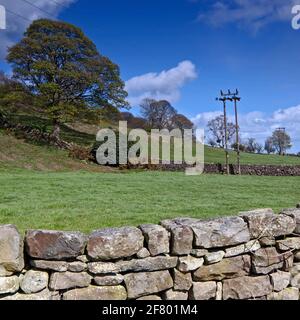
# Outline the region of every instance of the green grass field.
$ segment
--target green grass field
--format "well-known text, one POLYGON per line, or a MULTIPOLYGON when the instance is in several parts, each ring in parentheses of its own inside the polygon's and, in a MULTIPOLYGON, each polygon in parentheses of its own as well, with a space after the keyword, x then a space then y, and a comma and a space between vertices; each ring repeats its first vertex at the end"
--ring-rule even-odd
POLYGON ((46 229, 80 230, 86 232, 96 229, 111 226, 138 225, 142 223, 156 223, 163 219, 185 216, 203 218, 236 214, 240 211, 262 207, 271 207, 277 211, 285 207, 294 207, 300 200, 300 177, 268 177, 206 175, 189 177, 181 173, 152 172, 108 173, 74 172, 48 173, 20 169, 15 171, 0 171, 0 224, 16 224, 20 230, 41 228, 46 229))
MULTIPOLYGON (((300 165, 300 157, 292 156, 266 155, 268 154, 254 154, 242 152, 241 155, 241 164, 260 165, 300 165)), ((224 150, 210 147, 205 145, 205 163, 224 163, 225 159, 224 150)), ((229 159, 230 163, 236 163, 236 153, 230 150, 229 155, 229 159)))
MULTIPOLYGON (((53 229, 90 231, 94 229, 110 226, 137 225, 144 223, 158 223, 161 219, 185 216, 203 218, 236 214, 240 211, 263 207, 271 207, 277 211, 285 207, 292 207, 300 201, 300 177, 268 177, 207 175, 188 177, 182 173, 121 171, 69 158, 67 152, 23 141, 0 130, 0 224, 16 224, 22 232, 27 229, 53 229)), ((300 158, 248 154, 242 153, 242 164, 300 164, 300 158)), ((81 144, 88 145, 92 143, 93 137, 92 133, 83 132, 63 126, 63 139, 81 144)), ((205 163, 221 163, 225 160, 223 150, 205 147, 205 163)), ((234 163, 235 155, 231 152, 230 158, 234 163)), ((92 129, 87 126, 86 131, 92 129)))

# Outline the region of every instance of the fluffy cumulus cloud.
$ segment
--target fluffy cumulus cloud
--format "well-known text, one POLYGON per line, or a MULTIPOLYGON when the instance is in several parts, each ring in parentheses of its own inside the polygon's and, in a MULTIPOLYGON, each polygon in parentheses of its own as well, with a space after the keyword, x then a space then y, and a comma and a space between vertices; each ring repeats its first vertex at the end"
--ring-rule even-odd
POLYGON ((197 74, 195 65, 189 61, 182 61, 175 67, 171 69, 162 71, 158 73, 153 72, 131 78, 126 83, 126 89, 129 94, 129 102, 133 105, 137 105, 145 98, 164 99, 169 101, 173 103, 179 100, 180 96, 180 89, 189 81, 193 80, 197 78, 197 74))
POLYGON ((27 1, 19 0, 1 0, 1 4, 6 8, 7 26, 6 30, 0 30, 0 58, 2 61, 5 57, 7 52, 7 48, 13 45, 17 41, 18 41, 30 23, 32 21, 39 18, 50 18, 54 19, 58 16, 61 11, 65 10, 68 6, 77 1, 78 0, 25 0, 27 1))
MULTIPOLYGON (((283 126, 291 136, 293 141, 293 152, 300 152, 300 105, 292 107, 277 110, 270 114, 262 113, 264 112, 257 111, 239 115, 239 122, 241 130, 241 135, 243 140, 253 137, 263 144, 265 140, 275 129, 283 126)), ((197 127, 206 129, 207 122, 217 116, 223 113, 216 111, 214 112, 206 112, 198 114, 195 118, 191 119, 197 127)), ((229 114, 229 121, 234 122, 234 114, 229 114)))
POLYGON ((209 23, 209 24, 217 27, 229 23, 235 23, 242 27, 246 27, 252 31, 256 32, 263 27, 271 23, 283 21, 290 21, 292 18, 291 11, 293 6, 300 2, 297 0, 219 0, 217 1, 212 1, 212 4, 209 10, 200 12, 199 16, 199 20, 209 23))

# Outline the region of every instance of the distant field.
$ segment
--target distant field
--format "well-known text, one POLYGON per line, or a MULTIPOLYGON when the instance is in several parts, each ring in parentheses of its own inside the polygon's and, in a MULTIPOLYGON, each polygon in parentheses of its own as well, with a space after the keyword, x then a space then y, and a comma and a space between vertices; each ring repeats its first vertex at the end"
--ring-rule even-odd
POLYGON ((269 177, 207 175, 187 177, 182 173, 152 172, 106 173, 72 172, 64 173, 45 173, 26 170, 9 171, 0 171, 0 224, 15 224, 22 230, 33 228, 76 230, 88 232, 94 229, 110 226, 138 225, 142 223, 158 223, 161 219, 185 216, 203 218, 236 214, 240 211, 262 207, 271 207, 277 211, 285 207, 292 207, 300 201, 300 177, 269 177))
MULTIPOLYGON (((241 164, 260 165, 300 165, 300 157, 288 156, 271 155, 263 154, 256 154, 246 153, 242 152, 241 155, 241 164)), ((205 163, 225 163, 225 157, 224 150, 205 146, 205 163)), ((229 159, 230 163, 236 163, 236 153, 230 150, 229 154, 230 158, 229 159)))

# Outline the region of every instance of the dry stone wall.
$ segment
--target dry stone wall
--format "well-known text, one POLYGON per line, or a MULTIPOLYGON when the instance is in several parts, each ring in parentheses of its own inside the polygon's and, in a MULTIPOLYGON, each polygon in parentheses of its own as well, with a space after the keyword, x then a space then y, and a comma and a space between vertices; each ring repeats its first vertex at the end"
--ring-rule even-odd
POLYGON ((262 209, 241 213, 237 216, 206 220, 183 218, 162 221, 159 225, 149 224, 138 227, 108 228, 96 231, 88 235, 78 232, 70 232, 39 230, 27 230, 24 240, 14 225, 0 225, 0 299, 8 300, 206 300, 252 299, 267 300, 299 300, 300 276, 300 205, 296 208, 286 209, 276 215, 271 209, 262 209))
MULTIPOLYGON (((244 175, 270 176, 300 176, 300 165, 241 165, 241 174, 244 175)), ((157 171, 183 171, 190 166, 183 164, 176 164, 172 163, 170 164, 148 165, 131 165, 125 166, 125 168, 134 169, 141 169, 157 171)), ((225 166, 221 164, 205 164, 204 169, 204 174, 225 174, 226 170, 225 166)), ((230 174, 234 175, 238 175, 238 166, 230 164, 229 167, 230 174)))

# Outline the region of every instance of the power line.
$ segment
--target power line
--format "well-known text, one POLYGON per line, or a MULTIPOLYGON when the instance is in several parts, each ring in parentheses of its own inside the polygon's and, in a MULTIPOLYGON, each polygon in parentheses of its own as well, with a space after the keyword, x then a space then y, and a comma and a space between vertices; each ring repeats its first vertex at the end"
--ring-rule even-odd
POLYGON ((65 8, 69 8, 67 6, 63 4, 58 2, 55 0, 49 0, 54 3, 58 6, 64 7, 65 8))
MULTIPOLYGON (((6 11, 11 14, 15 16, 20 18, 29 22, 32 22, 33 20, 34 19, 30 19, 22 15, 11 10, 6 8, 6 11)), ((54 18, 54 16, 45 10, 26 0, 20 0, 36 8, 42 12, 54 18)), ((69 8, 63 4, 60 3, 55 0, 50 0, 58 6, 64 7, 65 8, 69 8)))
POLYGON ((6 11, 9 13, 14 15, 27 21, 31 22, 33 21, 21 15, 6 8, 6 11))
POLYGON ((32 3, 27 0, 20 0, 32 6, 33 7, 34 7, 44 13, 48 15, 49 16, 54 18, 53 14, 51 14, 45 10, 38 6, 32 3))

